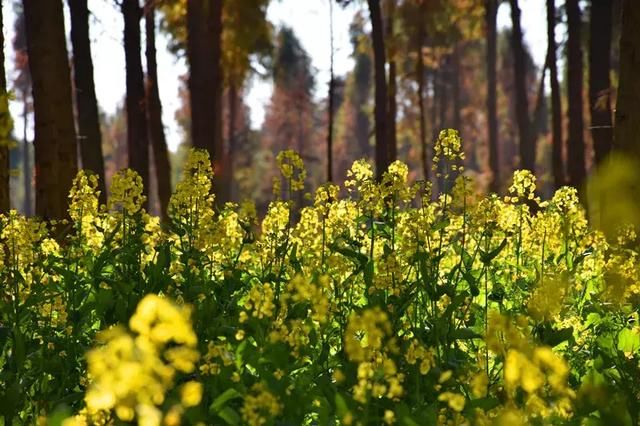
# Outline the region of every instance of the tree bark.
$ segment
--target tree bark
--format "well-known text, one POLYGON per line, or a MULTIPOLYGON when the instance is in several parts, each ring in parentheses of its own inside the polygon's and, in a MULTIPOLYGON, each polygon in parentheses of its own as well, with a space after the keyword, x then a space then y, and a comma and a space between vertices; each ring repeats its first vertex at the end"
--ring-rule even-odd
POLYGON ((547 13, 548 63, 550 78, 552 121, 552 169, 554 180, 554 185, 556 189, 565 184, 565 177, 563 157, 562 114, 561 96, 558 78, 558 73, 556 57, 557 47, 555 37, 556 13, 555 0, 546 0, 547 13))
POLYGON ((334 46, 333 23, 333 0, 329 0, 329 12, 330 16, 329 20, 330 32, 330 73, 328 93, 328 119, 327 142, 327 182, 333 182, 333 145, 334 109, 334 46))
POLYGON ((424 66, 424 60, 422 54, 422 44, 423 38, 421 34, 417 45, 416 58, 416 75, 418 88, 417 89, 419 112, 420 116, 419 120, 420 130, 420 136, 421 162, 423 173, 423 178, 425 182, 429 180, 430 172, 429 173, 430 166, 428 159, 426 128, 426 124, 424 96, 425 73, 424 66))
POLYGON ((583 58, 581 42, 581 14, 579 6, 579 0, 567 0, 566 4, 568 24, 568 99, 569 105, 568 109, 569 121, 568 162, 569 184, 580 189, 585 180, 586 172, 584 146, 583 91, 583 58))
POLYGON ((152 0, 147 3, 145 10, 145 23, 146 45, 145 53, 147 68, 146 91, 147 119, 149 135, 152 150, 156 176, 158 195, 162 220, 166 222, 168 202, 171 196, 171 168, 162 119, 162 107, 160 99, 158 84, 155 38, 155 7, 152 0))
POLYGON ((500 185, 499 154, 498 145, 497 97, 497 11, 498 7, 497 0, 485 0, 485 16, 487 28, 487 92, 488 126, 488 147, 489 165, 492 175, 489 185, 489 191, 496 193, 500 190, 500 185))
POLYGON ((28 104, 28 94, 25 89, 22 94, 23 106, 22 116, 23 124, 22 146, 23 152, 23 174, 24 196, 24 216, 31 216, 33 207, 32 198, 32 188, 33 172, 31 164, 30 157, 28 138, 27 134, 28 124, 29 105, 28 104))
POLYGON ((238 100, 239 96, 238 89, 234 83, 231 83, 227 91, 229 112, 228 119, 228 149, 225 163, 226 165, 227 178, 225 179, 228 185, 228 191, 229 200, 233 200, 234 194, 234 165, 237 141, 237 136, 236 132, 238 111, 238 100))
POLYGON ((594 144, 595 157, 596 165, 600 165, 612 149, 613 138, 610 77, 611 59, 612 25, 612 0, 592 0, 591 5, 590 39, 589 50, 589 89, 591 120, 591 132, 594 144))
MULTIPOLYGON (((188 85, 190 93, 192 143, 194 147, 208 150, 213 164, 214 172, 219 176, 224 176, 222 160, 224 156, 222 130, 222 82, 221 53, 222 19, 222 0, 187 0, 187 53, 190 69, 188 85)), ((219 204, 225 201, 222 189, 219 184, 219 180, 214 180, 214 186, 217 196, 215 201, 219 204)))
POLYGON ((126 72, 126 99, 127 121, 127 136, 129 167, 137 172, 142 178, 144 186, 144 193, 148 195, 149 177, 149 143, 147 126, 144 79, 140 52, 141 46, 140 23, 142 12, 138 0, 122 0, 121 9, 124 19, 124 41, 126 72))
POLYGON ((511 45, 514 58, 514 77, 516 100, 516 118, 518 126, 519 140, 520 168, 529 170, 535 174, 535 142, 532 137, 528 102, 526 77, 526 55, 523 44, 523 37, 520 19, 521 12, 518 4, 518 0, 510 0, 512 24, 511 45))
MULTIPOLYGON (((0 141, 0 213, 5 213, 9 211, 10 207, 10 193, 9 182, 10 172, 8 139, 4 139, 0 141)), ((0 0, 0 87, 0 95, 4 114, 8 114, 7 84, 4 66, 4 45, 3 24, 2 1, 0 0), (7 109, 4 111, 5 106, 7 109)), ((6 128, 8 136, 8 130, 6 128)))
POLYGON ((67 197, 77 170, 77 151, 72 102, 71 79, 65 37, 62 1, 58 0, 45 1, 37 0, 23 0, 25 16, 29 62, 33 85, 33 94, 35 122, 36 204, 36 213, 44 219, 61 219, 67 216, 67 197))
POLYGON ((622 31, 620 39, 620 63, 619 84, 615 116, 614 150, 633 156, 636 161, 640 160, 640 78, 637 78, 640 74, 640 9, 635 0, 624 0, 622 18, 622 31))
POLYGON ((388 79, 388 129, 389 133, 388 140, 388 160, 389 164, 393 162, 397 159, 397 130, 396 126, 397 116, 397 66, 395 56, 395 45, 393 24, 395 9, 395 0, 387 0, 388 6, 386 35, 387 39, 389 72, 388 79))
POLYGON ((102 205, 106 203, 105 177, 100 126, 94 80, 94 70, 92 60, 89 33, 89 11, 87 5, 87 0, 68 0, 71 24, 71 40, 73 51, 73 72, 75 88, 78 140, 82 167, 92 171, 98 175, 99 179, 98 188, 100 192, 99 200, 102 205))
POLYGON ((375 128, 375 153, 376 175, 379 180, 383 174, 387 170, 390 163, 389 159, 388 136, 388 104, 386 74, 385 68, 386 60, 383 30, 382 16, 380 6, 380 0, 368 0, 368 4, 372 28, 372 39, 374 59, 375 101, 374 106, 375 128))

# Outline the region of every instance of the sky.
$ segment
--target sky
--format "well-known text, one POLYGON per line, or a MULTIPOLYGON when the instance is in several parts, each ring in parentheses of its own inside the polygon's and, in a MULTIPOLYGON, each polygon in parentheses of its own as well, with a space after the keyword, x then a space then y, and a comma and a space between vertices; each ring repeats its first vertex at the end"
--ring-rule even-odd
MULTIPOLYGON (((94 77, 99 107, 110 115, 122 104, 125 92, 125 63, 122 42, 123 21, 114 0, 87 0, 91 11, 90 32, 95 73, 94 77)), ((286 25, 292 28, 311 58, 312 65, 316 72, 316 98, 322 98, 328 89, 330 59, 329 0, 273 0, 268 8, 267 17, 276 27, 286 25)), ((160 95, 163 106, 163 117, 169 146, 173 151, 182 140, 181 131, 174 118, 174 111, 180 107, 179 91, 179 77, 188 71, 184 58, 177 58, 167 50, 167 36, 159 33, 156 40, 160 95)), ((541 66, 546 52, 546 29, 545 0, 521 0, 522 23, 525 40, 531 48, 534 61, 541 66)), ((336 75, 345 75, 353 65, 350 55, 351 49, 348 30, 353 16, 359 8, 366 7, 365 2, 356 2, 353 6, 342 8, 337 6, 333 7, 334 27, 334 67, 336 75)), ((259 128, 264 118, 264 111, 271 94, 272 86, 270 82, 255 78, 250 82, 246 100, 251 110, 252 127, 259 128)), ((4 1, 3 6, 5 45, 5 66, 10 87, 14 76, 13 63, 14 53, 12 48, 14 12, 10 1, 4 1)), ((10 108, 15 120, 15 131, 17 135, 22 135, 22 121, 18 119, 22 108, 19 102, 11 101, 10 108)), ((510 9, 504 2, 498 13, 498 24, 499 28, 510 27, 510 9)), ((69 29, 68 10, 65 1, 65 21, 67 36, 69 29)), ((29 139, 33 137, 32 124, 27 131, 29 139)), ((562 31, 559 27, 555 35, 558 40, 562 31)), ((141 29, 144 43, 144 28, 141 22, 141 29)), ((144 54, 141 50, 144 68, 144 54)))

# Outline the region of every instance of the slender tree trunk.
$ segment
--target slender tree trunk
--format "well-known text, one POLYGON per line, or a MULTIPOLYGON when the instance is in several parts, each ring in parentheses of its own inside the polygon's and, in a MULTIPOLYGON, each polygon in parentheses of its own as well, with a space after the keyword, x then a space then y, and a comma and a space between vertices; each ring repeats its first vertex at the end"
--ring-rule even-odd
POLYGON ((94 81, 94 75, 89 34, 89 13, 86 0, 68 0, 71 22, 71 39, 73 50, 73 71, 75 91, 78 138, 82 167, 97 174, 99 178, 98 188, 100 192, 99 200, 102 204, 106 204, 106 196, 104 166, 101 139, 101 135, 94 81))
MULTIPOLYGON (((449 89, 450 73, 450 56, 445 56, 439 67, 438 78, 438 116, 439 130, 436 134, 436 141, 439 136, 440 131, 450 127, 450 123, 448 115, 449 109, 449 99, 450 93, 449 89)), ((445 176, 444 162, 447 161, 441 155, 440 160, 437 164, 438 179, 437 180, 439 193, 443 194, 448 192, 449 186, 445 176)))
POLYGON ((557 189, 565 184, 565 175, 563 157, 562 115, 561 97, 560 88, 558 80, 558 73, 556 57, 557 47, 555 38, 556 10, 554 0, 546 0, 547 12, 548 62, 550 77, 552 121, 552 168, 555 188, 557 189))
POLYGON ((379 180, 390 164, 388 153, 388 113, 387 108, 388 104, 386 74, 385 69, 386 60, 381 9, 380 8, 380 0, 368 0, 372 29, 372 36, 374 60, 375 100, 374 106, 375 126, 375 153, 376 175, 379 180))
POLYGON ((581 40, 581 14, 579 6, 579 0, 567 0, 566 4, 568 23, 568 77, 569 127, 568 160, 569 184, 577 188, 581 188, 586 176, 584 145, 583 92, 583 64, 581 40))
MULTIPOLYGON (((222 160, 224 159, 222 129, 222 71, 221 64, 222 0, 187 0, 187 53, 190 69, 188 82, 190 94, 192 143, 194 147, 205 149, 209 152, 213 163, 214 173, 220 176, 224 176, 222 160)), ((214 180, 214 186, 217 195, 216 201, 219 205, 225 201, 225 196, 219 180, 214 180)))
POLYGON ((425 182, 429 180, 430 171, 429 173, 430 166, 428 159, 427 145, 425 108, 424 97, 424 88, 425 78, 424 61, 422 53, 422 47, 423 37, 421 33, 417 46, 416 57, 416 75, 418 88, 417 89, 419 112, 420 116, 419 120, 420 130, 420 137, 421 159, 423 174, 423 178, 425 182))
POLYGON ((161 215, 164 222, 167 218, 167 209, 171 193, 171 168, 162 119, 162 107, 160 99, 158 83, 155 38, 155 7, 152 0, 145 6, 146 59, 147 69, 146 90, 147 122, 154 162, 161 215))
POLYGON ((622 31, 620 41, 620 62, 619 85, 617 99, 615 121, 614 149, 634 157, 636 161, 640 161, 640 77, 640 28, 640 9, 637 4, 636 0, 624 0, 622 18, 622 31))
POLYGON ((328 94, 328 120, 327 143, 327 182, 333 182, 333 138, 334 116, 333 112, 334 108, 334 46, 333 23, 333 0, 329 0, 329 11, 330 17, 329 21, 330 33, 330 74, 328 94))
POLYGON ((526 76, 526 55, 523 44, 523 38, 520 18, 521 12, 518 4, 518 0, 510 0, 512 24, 511 45, 514 58, 514 76, 516 100, 516 117, 518 125, 520 162, 520 168, 529 170, 535 174, 535 142, 532 138, 528 103, 526 76))
POLYGON ((25 16, 29 62, 33 83, 33 93, 35 120, 36 196, 36 213, 44 219, 61 219, 67 216, 67 197, 77 170, 77 150, 74 124, 69 63, 65 37, 62 1, 23 0, 25 16))
POLYGON ((592 0, 591 5, 590 40, 589 65, 589 88, 591 119, 591 130, 594 146, 596 164, 600 165, 612 149, 613 137, 611 102, 610 72, 611 64, 612 22, 613 9, 611 0, 592 0))
POLYGON ((124 41, 126 72, 126 99, 127 121, 127 135, 129 167, 137 172, 142 178, 144 186, 144 193, 148 195, 149 177, 149 145, 148 130, 146 115, 144 77, 140 53, 141 45, 140 22, 142 11, 139 4, 139 0, 122 0, 121 9, 124 19, 124 41))
MULTIPOLYGON (((2 136, 2 140, 0 140, 0 213, 5 213, 9 211, 10 207, 10 202, 9 173, 10 169, 9 158, 9 144, 8 135, 9 129, 7 129, 7 134, 2 136)), ((7 83, 4 65, 4 43, 3 26, 2 1, 0 0, 0 76, 0 93, 3 110, 8 113, 7 83)))
POLYGON ((489 187, 490 192, 498 193, 500 187, 500 178, 498 140, 497 101, 497 8, 498 10, 497 0, 485 0, 485 16, 487 28, 487 86, 488 132, 488 147, 489 165, 492 175, 489 187))
POLYGON ((396 126, 397 116, 397 66, 395 56, 394 22, 395 8, 395 0, 387 0, 388 6, 388 10, 386 22, 387 26, 386 30, 388 53, 389 72, 388 79, 388 129, 389 133, 388 140, 388 160, 390 164, 397 159, 397 130, 396 126))
POLYGON ((25 90, 22 95, 23 103, 22 120, 23 118, 23 138, 22 142, 23 154, 23 174, 24 196, 24 213, 27 217, 32 215, 32 189, 33 171, 31 165, 28 138, 27 134, 28 122, 28 115, 29 111, 28 104, 28 94, 25 90))
POLYGON ((227 175, 226 182, 228 182, 229 188, 228 187, 229 200, 234 200, 234 164, 237 141, 236 128, 237 124, 238 100, 239 95, 237 86, 233 83, 231 83, 227 91, 229 112, 228 121, 228 149, 225 163, 227 175))

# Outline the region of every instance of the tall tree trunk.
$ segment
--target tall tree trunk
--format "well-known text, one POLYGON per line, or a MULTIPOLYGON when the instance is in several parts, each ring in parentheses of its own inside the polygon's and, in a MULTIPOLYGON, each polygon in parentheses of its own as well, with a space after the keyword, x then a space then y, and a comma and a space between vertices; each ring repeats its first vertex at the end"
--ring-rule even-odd
POLYGON ((565 175, 563 157, 562 115, 561 97, 560 88, 558 80, 558 73, 556 57, 557 47, 555 38, 556 10, 554 0, 546 0, 547 14, 548 62, 550 77, 551 98, 552 120, 552 168, 555 188, 557 189, 565 184, 565 175))
POLYGON ((22 94, 23 106, 22 116, 23 124, 23 138, 22 142, 23 154, 23 174, 24 196, 24 215, 28 216, 32 216, 32 188, 33 172, 30 160, 30 156, 28 138, 27 134, 29 106, 28 101, 28 94, 25 90, 22 94))
MULTIPOLYGON (((450 56, 445 56, 439 65, 438 78, 438 130, 436 133, 436 141, 439 136, 440 131, 450 127, 450 123, 448 114, 449 110, 449 99, 450 93, 449 89, 450 73, 450 56)), ((449 183, 445 177, 445 169, 444 164, 447 160, 441 155, 439 161, 437 164, 437 171, 438 175, 437 180, 439 193, 442 194, 447 193, 450 186, 449 183)))
POLYGON ((147 68, 146 90, 147 122, 154 162, 161 215, 163 221, 167 219, 167 209, 171 193, 171 168, 162 119, 162 107, 160 99, 158 83, 155 40, 155 7, 152 0, 147 3, 145 10, 145 23, 146 45, 145 51, 147 68))
POLYGON ((397 66, 395 56, 394 21, 395 9, 395 4, 396 0, 387 0, 388 7, 386 21, 386 32, 388 52, 389 71, 388 80, 388 129, 389 133, 388 140, 388 160, 390 164, 397 159, 397 130, 396 126, 397 116, 397 66))
POLYGON ((98 188, 100 192, 99 200, 102 204, 106 204, 105 175, 101 139, 101 134, 94 80, 94 75, 89 34, 89 13, 86 0, 68 0, 71 22, 71 39, 73 50, 73 72, 75 89, 78 139, 80 150, 82 168, 90 170, 97 174, 99 178, 98 188))
POLYGON ((370 17, 372 26, 372 38, 374 61, 375 99, 374 107, 375 127, 375 153, 376 175, 379 180, 390 164, 389 158, 388 139, 388 113, 387 108, 388 104, 386 75, 385 68, 386 60, 381 9, 380 6, 380 0, 367 0, 370 13, 370 17))
POLYGON ((430 171, 429 173, 430 166, 428 159, 426 128, 426 124, 424 96, 425 73, 424 66, 424 61, 422 51, 423 34, 422 33, 417 44, 416 59, 416 75, 418 88, 417 89, 419 112, 420 138, 421 162, 423 173, 423 178, 425 182, 429 180, 430 171))
MULTIPOLYGON (((5 213, 9 211, 10 207, 10 201, 9 174, 10 166, 9 161, 8 128, 7 134, 2 136, 2 140, 0 140, 0 213, 5 213)), ((3 26, 2 1, 0 0, 0 76, 0 92, 3 114, 8 114, 7 84, 4 66, 4 43, 3 26)))
POLYGON ((141 46, 140 21, 143 13, 138 0, 122 0, 121 9, 124 19, 124 41, 126 72, 126 99, 127 121, 127 136, 129 167, 137 172, 142 178, 144 186, 144 193, 148 195, 149 177, 149 143, 147 127, 144 79, 140 52, 141 46))
POLYGON ((487 63, 487 98, 488 120, 488 149, 489 165, 492 175, 489 187, 490 192, 498 193, 500 186, 500 178, 498 140, 497 101, 497 11, 498 7, 497 0, 485 0, 485 13, 487 37, 487 49, 486 53, 487 63))
POLYGON ((77 170, 77 152, 72 103, 71 80, 65 37, 62 0, 43 1, 39 0, 23 0, 25 16, 29 62, 33 85, 33 94, 35 121, 36 204, 36 213, 44 219, 60 219, 67 216, 67 197, 77 170))
POLYGON ((334 109, 334 45, 333 22, 333 0, 329 0, 329 10, 330 18, 329 16, 330 38, 330 74, 328 94, 328 119, 327 142, 327 182, 333 182, 333 145, 334 109))
POLYGON ((234 167, 237 139, 237 134, 236 130, 237 124, 238 106, 239 92, 235 83, 231 83, 227 91, 229 115, 228 116, 228 148, 225 163, 227 176, 226 180, 229 186, 228 190, 229 200, 234 200, 234 187, 235 183, 234 178, 234 167))
POLYGON ((535 142, 532 137, 528 103, 526 76, 526 55, 523 44, 523 37, 520 19, 521 13, 517 0, 510 0, 512 24, 511 44, 514 60, 514 77, 516 100, 516 117, 518 126, 519 140, 520 168, 529 170, 535 173, 535 142))
POLYGON ((584 140, 583 97, 583 58, 581 42, 581 14, 579 6, 579 0, 567 0, 566 4, 568 23, 568 104, 569 122, 568 161, 569 184, 580 189, 586 176, 584 140))
POLYGON ((612 0, 592 0, 591 7, 589 64, 589 89, 591 120, 591 132, 594 144, 596 165, 600 165, 612 149, 613 137, 611 102, 610 72, 611 64, 612 22, 612 0))
POLYGON ((622 31, 620 39, 620 63, 619 82, 615 118, 614 149, 633 156, 636 161, 640 160, 640 77, 640 28, 640 9, 637 4, 636 0, 624 0, 622 18, 622 31))
MULTIPOLYGON (((190 69, 188 85, 190 93, 191 123, 192 142, 194 147, 205 149, 209 152, 214 168, 214 172, 220 176, 224 175, 222 162, 224 154, 223 149, 222 124, 222 83, 221 52, 222 18, 222 0, 187 0, 187 53, 190 69)), ((219 205, 225 201, 225 196, 219 180, 214 180, 214 187, 216 191, 216 201, 219 205)))

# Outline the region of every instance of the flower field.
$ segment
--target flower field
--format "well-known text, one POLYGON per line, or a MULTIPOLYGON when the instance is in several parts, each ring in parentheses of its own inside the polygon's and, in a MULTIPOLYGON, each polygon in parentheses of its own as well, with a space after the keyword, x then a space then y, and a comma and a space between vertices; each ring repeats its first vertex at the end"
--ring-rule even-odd
POLYGON ((529 171, 516 172, 506 197, 477 195, 461 173, 458 132, 443 130, 434 150, 441 179, 452 182, 450 193, 434 196, 425 182, 407 183, 408 167, 396 161, 379 182, 366 162, 354 162, 343 189, 330 183, 319 188, 306 203, 299 202, 306 174, 301 159, 290 150, 277 156, 282 177, 274 183, 274 199, 260 221, 251 202, 215 208, 209 156, 200 151, 192 151, 170 203, 168 224, 146 213, 140 177, 128 169, 114 176, 108 206, 98 206, 96 177, 80 171, 70 194, 69 222, 45 223, 13 213, 0 217, 0 411, 4 425, 40 423, 58 425, 110 424, 351 425, 385 424, 414 425, 518 425, 522 424, 637 425, 640 413, 640 328, 638 324, 640 273, 634 228, 622 226, 610 237, 589 226, 575 189, 564 187, 546 202, 535 195, 535 178, 529 171))

